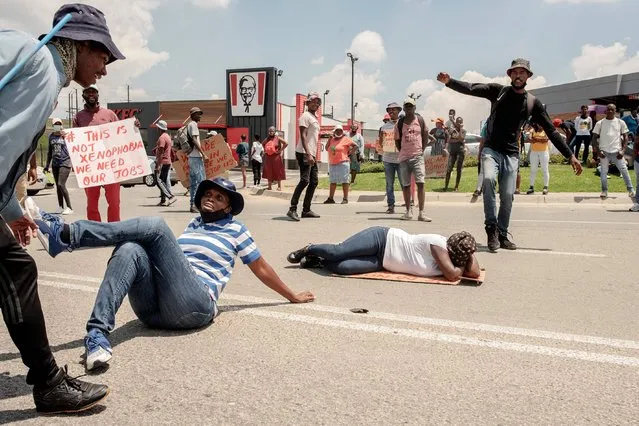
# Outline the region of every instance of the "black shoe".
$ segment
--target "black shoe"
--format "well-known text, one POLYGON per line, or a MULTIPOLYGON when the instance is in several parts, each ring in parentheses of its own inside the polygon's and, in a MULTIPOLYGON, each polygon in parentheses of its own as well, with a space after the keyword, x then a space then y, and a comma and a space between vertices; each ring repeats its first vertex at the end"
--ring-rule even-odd
POLYGON ((499 249, 500 245, 497 228, 495 225, 487 225, 485 228, 487 235, 487 245, 490 252, 495 252, 499 249))
POLYGON ((304 218, 320 218, 320 215, 310 210, 309 211, 303 212, 301 217, 304 218))
POLYGON ((348 199, 343 199, 341 203, 342 204, 348 204, 348 199))
POLYGON ((389 206, 386 212, 386 214, 393 214, 395 213, 395 209, 394 206, 389 206))
POLYGON ((303 258, 300 263, 300 267, 306 269, 318 269, 323 268, 323 262, 321 258, 313 255, 308 255, 303 258))
POLYGON ((531 187, 527 190, 526 195, 530 195, 535 193, 533 192, 535 192, 533 187, 531 187))
POLYGON ((508 239, 508 236, 499 234, 499 238, 498 236, 500 247, 507 250, 516 250, 516 245, 508 239))
POLYGON ((329 198, 322 203, 324 204, 335 204, 335 203, 334 199, 329 197, 329 198))
POLYGON ((297 210, 289 209, 289 210, 286 215, 294 221, 300 221, 300 219, 296 211, 297 210))
POLYGON ((472 195, 473 198, 478 198, 481 194, 481 192, 477 190, 475 190, 472 195))
POLYGON ((59 369, 55 377, 50 383, 34 387, 33 392, 34 401, 38 412, 50 414, 69 413, 75 413, 90 409, 102 400, 109 394, 109 390, 107 386, 85 382, 69 377, 67 373, 67 368, 59 369))
POLYGON ((308 245, 303 248, 292 252, 287 256, 287 258, 288 262, 294 264, 300 263, 300 262, 306 255, 309 246, 308 245))

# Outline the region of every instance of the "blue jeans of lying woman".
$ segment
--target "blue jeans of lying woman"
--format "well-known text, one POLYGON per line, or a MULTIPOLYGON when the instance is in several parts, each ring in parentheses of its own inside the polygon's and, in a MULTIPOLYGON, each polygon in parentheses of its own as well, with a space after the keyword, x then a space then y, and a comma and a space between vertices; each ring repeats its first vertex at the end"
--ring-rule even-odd
POLYGON ((386 240, 389 228, 377 226, 365 229, 353 235, 341 243, 335 244, 312 244, 308 248, 306 253, 322 258, 327 269, 336 274, 346 275, 380 271, 383 270, 383 261, 386 244, 386 240))
POLYGON ((70 224, 70 245, 72 249, 115 246, 98 293, 93 311, 87 325, 87 331, 98 329, 108 336, 115 326, 115 315, 127 294, 132 308, 141 322, 150 327, 169 329, 185 329, 201 327, 211 322, 217 312, 217 305, 211 298, 207 287, 194 272, 170 229, 161 217, 143 217, 120 222, 104 223, 82 220, 70 224))

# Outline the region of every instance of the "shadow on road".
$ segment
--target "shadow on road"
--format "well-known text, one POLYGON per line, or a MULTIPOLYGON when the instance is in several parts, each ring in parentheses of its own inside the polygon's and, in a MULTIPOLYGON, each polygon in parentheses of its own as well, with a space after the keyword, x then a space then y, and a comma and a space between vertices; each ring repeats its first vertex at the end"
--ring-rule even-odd
MULTIPOLYGON (((537 248, 525 247, 517 246, 518 249, 529 250, 533 251, 546 252, 550 252, 554 251, 552 249, 542 248, 537 248)), ((491 253, 488 249, 488 247, 482 244, 478 243, 477 244, 477 252, 491 253)))
POLYGON ((286 305, 290 305, 290 302, 273 302, 271 303, 255 303, 251 304, 231 305, 227 305, 219 306, 220 314, 227 312, 237 311, 241 311, 247 309, 253 309, 267 307, 274 307, 286 305))
MULTIPOLYGON (((30 395, 31 393, 31 387, 26 384, 26 376, 22 375, 10 376, 8 372, 0 373, 0 400, 8 399, 21 396, 30 395)), ((0 418, 0 424, 2 421, 0 416, 0 418)))
POLYGON ((40 417, 47 418, 58 418, 60 419, 74 417, 74 418, 81 417, 86 417, 100 413, 106 410, 106 406, 102 405, 97 405, 90 409, 79 413, 72 414, 42 415, 36 412, 34 408, 19 410, 14 410, 0 411, 0 424, 4 424, 14 422, 24 421, 40 417))

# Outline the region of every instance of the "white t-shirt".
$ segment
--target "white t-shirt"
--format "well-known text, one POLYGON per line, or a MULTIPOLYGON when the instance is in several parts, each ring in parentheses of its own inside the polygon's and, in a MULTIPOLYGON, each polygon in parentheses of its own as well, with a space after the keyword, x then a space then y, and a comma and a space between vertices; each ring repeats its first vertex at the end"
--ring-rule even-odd
MULTIPOLYGON (((317 152, 317 147, 319 136, 320 127, 316 116, 306 110, 300 117, 298 121, 298 126, 306 128, 306 138, 309 151, 312 156, 316 158, 317 152)), ((296 152, 304 154, 305 152, 301 139, 296 148, 296 152)))
MULTIPOLYGON (((199 129, 197 123, 198 122, 192 121, 187 125, 187 134, 192 137, 198 137, 199 139, 199 129)), ((194 146, 192 151, 189 155, 189 157, 202 157, 200 151, 194 146)))
POLYGON ((252 144, 252 148, 253 154, 252 159, 260 162, 260 164, 263 160, 262 155, 264 151, 264 149, 262 143, 258 141, 254 141, 252 144))
POLYGON ((590 136, 590 132, 592 129, 592 118, 590 117, 583 118, 578 115, 574 122, 575 123, 576 133, 577 136, 590 136))
POLYGON ((386 244, 383 261, 383 268, 389 271, 427 277, 443 275, 431 253, 430 246, 432 244, 446 249, 447 245, 447 238, 441 235, 433 234, 425 234, 413 235, 409 234, 403 230, 395 228, 391 228, 388 232, 386 240, 386 244))
POLYGON ((628 133, 628 127, 624 121, 615 117, 613 120, 603 119, 597 122, 593 130, 593 133, 599 135, 599 149, 604 152, 609 153, 615 153, 621 150, 622 146, 621 136, 628 133))

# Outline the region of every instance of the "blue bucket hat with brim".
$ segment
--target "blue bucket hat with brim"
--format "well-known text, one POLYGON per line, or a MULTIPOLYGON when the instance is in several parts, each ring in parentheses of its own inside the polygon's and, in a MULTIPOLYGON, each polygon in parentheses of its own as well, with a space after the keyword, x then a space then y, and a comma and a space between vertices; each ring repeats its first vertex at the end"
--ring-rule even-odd
POLYGON ((235 185, 230 181, 221 177, 219 177, 209 180, 205 180, 200 183, 197 189, 194 199, 194 204, 199 210, 201 206, 201 199, 206 191, 213 188, 226 193, 229 197, 231 209, 230 215, 236 216, 241 213, 244 207, 244 200, 242 194, 238 192, 235 185))
MULTIPOLYGON (((77 4, 65 4, 54 14, 53 27, 67 14, 71 14, 72 18, 55 36, 65 38, 77 41, 93 41, 102 44, 110 54, 109 63, 126 58, 122 54, 113 41, 103 13, 96 8, 88 5, 75 3, 77 4)), ((38 38, 41 39, 47 34, 43 34, 38 38)))

